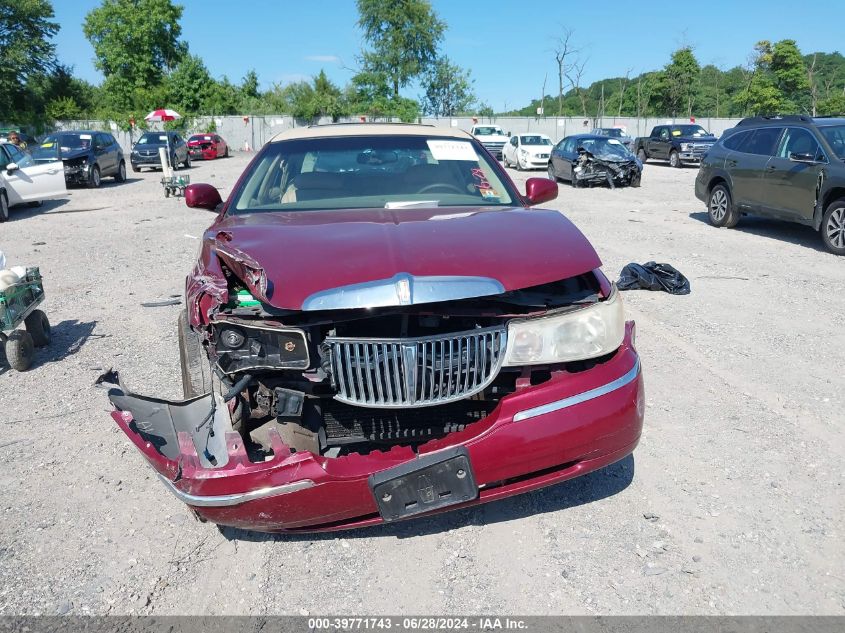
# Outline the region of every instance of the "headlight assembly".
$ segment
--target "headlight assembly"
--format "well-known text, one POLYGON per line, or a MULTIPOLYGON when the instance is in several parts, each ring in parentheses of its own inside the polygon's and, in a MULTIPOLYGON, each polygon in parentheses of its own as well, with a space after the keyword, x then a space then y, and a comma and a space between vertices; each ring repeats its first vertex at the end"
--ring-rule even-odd
POLYGON ((625 329, 624 310, 620 294, 614 286, 609 299, 573 311, 557 315, 527 319, 513 320, 508 323, 508 341, 504 366, 514 366, 561 363, 594 358, 611 353, 619 348, 624 338, 625 329))
POLYGON ((692 151, 693 147, 694 146, 690 143, 682 143, 680 146, 682 151, 689 152, 687 151, 692 151))

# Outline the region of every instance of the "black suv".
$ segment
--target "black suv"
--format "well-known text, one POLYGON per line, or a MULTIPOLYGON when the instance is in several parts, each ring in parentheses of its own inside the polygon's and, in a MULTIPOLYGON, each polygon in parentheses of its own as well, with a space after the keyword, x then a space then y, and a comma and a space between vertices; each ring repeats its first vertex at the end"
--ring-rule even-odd
POLYGON ((126 167, 121 147, 110 133, 95 131, 67 131, 54 133, 47 136, 38 144, 30 148, 32 157, 36 163, 47 163, 61 160, 64 165, 65 180, 68 185, 77 184, 96 188, 100 186, 102 177, 113 176, 116 182, 123 182, 126 178, 126 167))
POLYGON ((845 255, 845 118, 813 118, 801 115, 746 118, 727 132, 710 150, 702 161, 695 185, 696 196, 707 203, 709 221, 716 227, 734 227, 743 214, 761 215, 811 226, 820 231, 826 247, 835 254, 845 255))
POLYGON ((167 149, 171 166, 176 170, 182 165, 187 169, 191 167, 191 158, 188 147, 184 139, 176 131, 148 131, 142 135, 132 149, 130 160, 133 171, 138 172, 143 167, 162 168, 159 149, 163 147, 167 149))

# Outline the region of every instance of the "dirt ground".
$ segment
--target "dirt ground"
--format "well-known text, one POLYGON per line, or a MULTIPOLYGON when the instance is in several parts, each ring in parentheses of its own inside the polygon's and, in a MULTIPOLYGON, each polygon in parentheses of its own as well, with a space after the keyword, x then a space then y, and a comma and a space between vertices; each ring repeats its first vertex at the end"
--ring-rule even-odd
MULTIPOLYGON (((0 246, 11 264, 40 265, 55 337, 26 374, 9 370, 0 358, 0 614, 484 614, 845 614, 845 504, 843 351, 845 347, 845 260, 824 252, 819 237, 807 227, 745 218, 736 230, 713 229, 692 192, 696 169, 647 164, 641 189, 573 189, 564 183, 553 206, 568 215, 595 245, 613 279, 627 262, 668 261, 691 279, 692 293, 686 297, 641 291, 624 293, 628 314, 636 320, 648 396, 643 438, 633 457, 599 472, 542 491, 468 510, 386 527, 322 536, 267 536, 196 523, 111 421, 106 393, 92 384, 106 368, 117 367, 134 391, 173 397, 181 395, 175 325, 178 306, 143 308, 140 303, 178 296, 211 214, 163 197, 158 173, 131 174, 127 184, 106 183, 101 190, 73 189, 67 199, 13 210, 11 221, 0 226, 0 246)), ((226 194, 251 155, 193 165, 191 179, 216 184, 226 194)), ((520 186, 526 175, 511 172, 520 186)))

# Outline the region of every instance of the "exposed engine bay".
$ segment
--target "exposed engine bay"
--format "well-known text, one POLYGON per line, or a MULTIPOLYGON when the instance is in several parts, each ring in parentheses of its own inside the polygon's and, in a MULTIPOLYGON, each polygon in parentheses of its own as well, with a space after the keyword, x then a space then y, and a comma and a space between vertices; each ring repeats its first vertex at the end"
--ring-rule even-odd
MULTIPOLYGON (((353 452, 367 453, 400 445, 413 447, 467 427, 491 413, 503 397, 521 388, 548 381, 555 371, 578 372, 605 361, 609 356, 569 362, 518 366, 504 362, 506 354, 519 347, 520 340, 508 341, 508 321, 564 314, 602 301, 602 286, 593 271, 560 281, 494 295, 414 305, 318 311, 281 310, 257 299, 226 265, 222 272, 227 280, 229 301, 216 310, 209 325, 192 333, 211 368, 211 384, 217 393, 233 395, 228 404, 234 429, 240 433, 252 461, 261 461, 272 452, 268 432, 274 428, 291 449, 333 457, 353 452)), ((186 383, 186 397, 201 395, 190 392, 186 383)))
POLYGON ((611 189, 626 186, 638 187, 641 183, 642 168, 636 158, 625 159, 615 156, 597 156, 582 147, 577 148, 578 156, 573 162, 572 171, 572 183, 574 187, 585 186, 607 183, 611 189))

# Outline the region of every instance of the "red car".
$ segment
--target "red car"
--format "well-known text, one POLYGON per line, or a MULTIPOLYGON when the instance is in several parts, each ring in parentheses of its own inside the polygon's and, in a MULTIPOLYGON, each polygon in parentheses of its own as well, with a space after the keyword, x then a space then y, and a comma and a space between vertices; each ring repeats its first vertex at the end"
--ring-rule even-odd
POLYGON ((191 184, 186 191, 187 205, 217 211, 217 218, 205 233, 197 263, 187 278, 186 307, 177 324, 185 401, 170 401, 112 389, 113 418, 160 476, 165 486, 204 520, 261 531, 332 530, 376 524, 486 502, 554 484, 601 468, 630 454, 638 443, 643 423, 644 391, 633 322, 625 321, 620 293, 600 270, 601 260, 583 234, 558 211, 531 208, 557 197, 557 184, 544 178, 529 178, 522 196, 500 166, 478 142, 464 132, 427 126, 348 124, 293 129, 276 136, 257 154, 224 203, 210 184, 191 184))
POLYGON ((216 134, 195 134, 188 139, 187 143, 189 152, 192 159, 198 159, 209 160, 224 157, 228 157, 229 153, 228 146, 222 137, 216 134))

